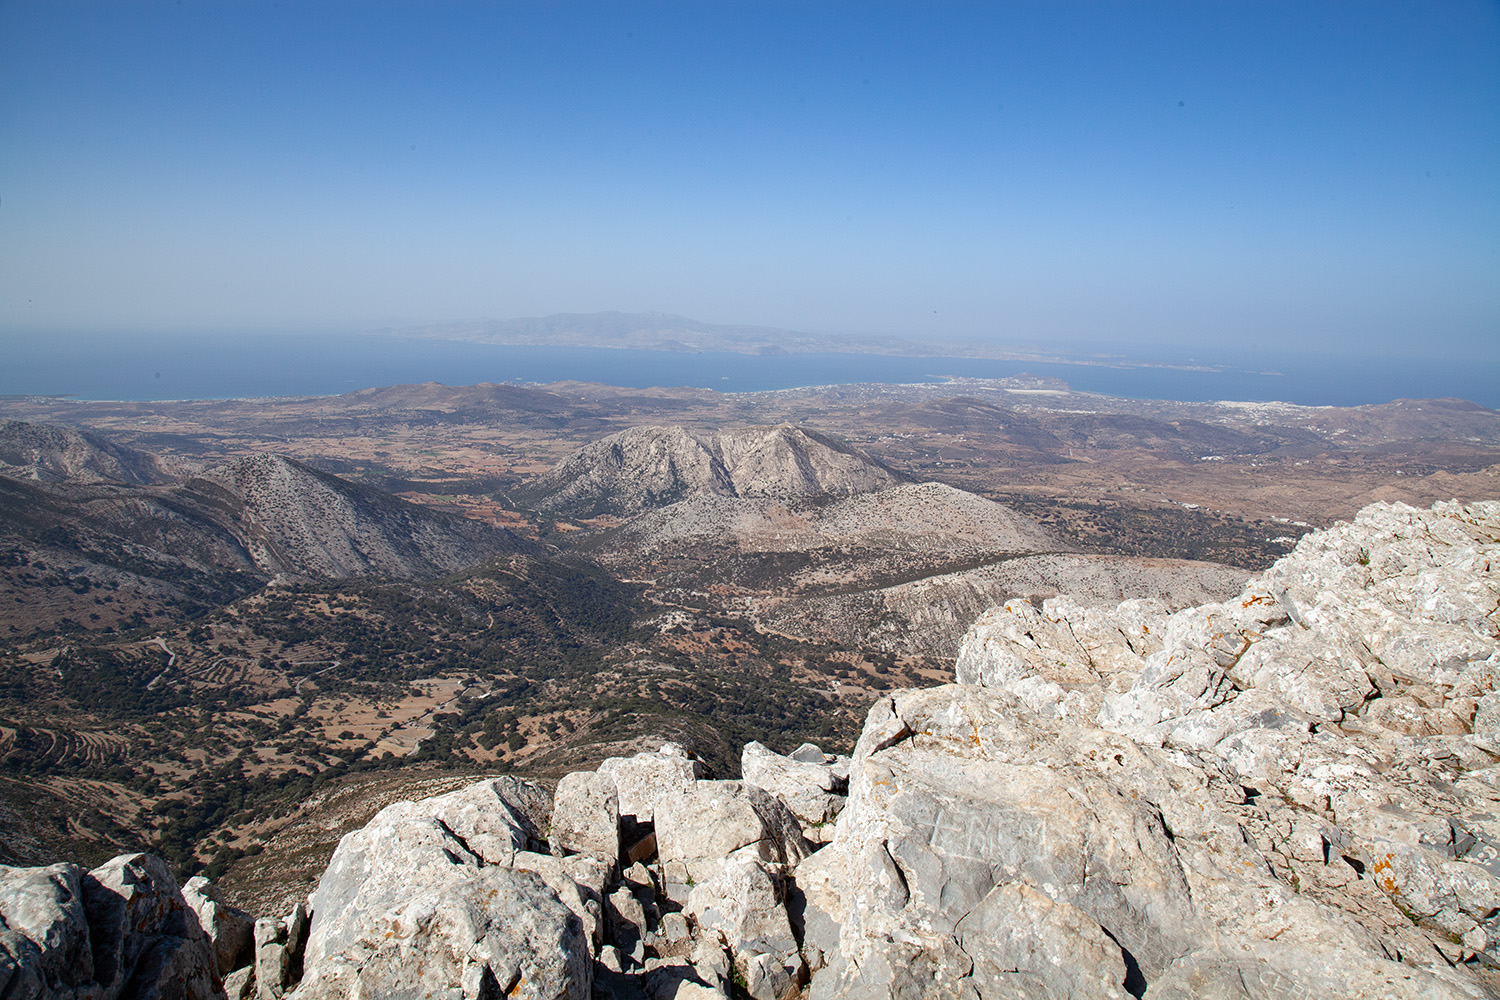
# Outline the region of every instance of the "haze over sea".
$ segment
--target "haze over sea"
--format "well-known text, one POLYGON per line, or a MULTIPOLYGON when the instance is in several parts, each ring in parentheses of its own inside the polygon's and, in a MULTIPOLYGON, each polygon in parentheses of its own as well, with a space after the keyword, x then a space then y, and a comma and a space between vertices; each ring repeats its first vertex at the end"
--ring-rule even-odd
POLYGON ((1500 372, 1493 363, 1349 354, 1274 355, 1253 358, 1162 356, 1082 363, 830 353, 763 356, 568 347, 510 346, 365 335, 202 337, 185 334, 95 335, 15 338, 0 369, 0 394, 68 395, 80 399, 147 400, 231 398, 337 394, 369 387, 432 381, 447 383, 588 381, 628 387, 693 386, 728 392, 759 391, 828 384, 937 382, 950 377, 999 378, 1023 373, 1059 378, 1081 391, 1141 399, 1283 401, 1309 405, 1353 406, 1407 398, 1459 397, 1493 408, 1500 407, 1500 372), (1211 365, 1212 370, 1166 366, 1211 365))

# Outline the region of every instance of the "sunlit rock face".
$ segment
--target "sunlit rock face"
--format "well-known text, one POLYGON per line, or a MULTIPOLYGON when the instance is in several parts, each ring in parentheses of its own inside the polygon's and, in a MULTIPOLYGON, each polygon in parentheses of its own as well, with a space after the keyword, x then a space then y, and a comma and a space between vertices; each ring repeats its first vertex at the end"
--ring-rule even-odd
POLYGON ((873 708, 851 766, 850 796, 832 846, 802 863, 795 876, 807 899, 807 940, 829 964, 812 979, 812 997, 972 996, 1487 996, 1497 944, 1500 747, 1496 608, 1500 605, 1500 504, 1452 504, 1426 511, 1377 504, 1348 523, 1312 535, 1232 600, 1176 612, 1134 601, 1107 612, 1055 599, 1037 608, 1019 601, 985 614, 964 639, 954 686, 897 695, 873 708))

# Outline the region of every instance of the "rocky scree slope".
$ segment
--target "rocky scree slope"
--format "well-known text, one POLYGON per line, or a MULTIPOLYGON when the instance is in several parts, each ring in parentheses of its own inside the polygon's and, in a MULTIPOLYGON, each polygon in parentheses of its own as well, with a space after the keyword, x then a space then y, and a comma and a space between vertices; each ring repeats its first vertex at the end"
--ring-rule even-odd
POLYGON ((1245 571, 1213 563, 1078 553, 1040 523, 1004 505, 940 482, 901 485, 849 497, 788 500, 700 495, 637 516, 622 524, 570 542, 619 574, 651 577, 659 587, 701 592, 724 585, 762 591, 749 598, 755 619, 763 627, 803 638, 873 646, 903 654, 952 658, 968 625, 984 610, 1015 596, 1043 598, 1067 593, 1083 604, 1112 606, 1127 598, 1153 598, 1172 610, 1238 593, 1245 571))
POLYGON ((851 589, 825 594, 800 594, 786 600, 761 601, 754 614, 758 623, 776 631, 809 638, 858 642, 903 654, 954 658, 970 623, 992 605, 1023 595, 1031 602, 1065 594, 1079 606, 1112 608, 1125 599, 1149 600, 1160 614, 1238 593, 1244 581, 1244 571, 1217 563, 1062 552, 1027 555, 869 589, 851 589))
POLYGON ((59 627, 74 629, 138 624, 154 616, 177 621, 239 598, 276 576, 331 579, 368 576, 402 579, 434 579, 500 554, 534 552, 537 547, 505 530, 418 507, 376 489, 355 484, 275 455, 256 455, 170 485, 144 486, 97 482, 50 482, 0 475, 0 610, 0 631, 15 637, 59 627))
POLYGON ((787 423, 769 427, 748 427, 700 435, 679 426, 642 426, 615 433, 583 448, 536 481, 513 493, 512 500, 544 511, 585 517, 605 514, 627 516, 697 495, 790 498, 824 495, 844 496, 875 491, 904 481, 903 477, 873 458, 833 437, 787 423))
MULTIPOLYGON (((1499 504, 1441 504, 1428 511, 1376 505, 1350 523, 1315 533, 1232 600, 1171 613, 1147 601, 1091 609, 1063 599, 991 609, 965 637, 955 685, 901 693, 875 703, 851 759, 804 746, 784 757, 754 743, 744 748, 742 781, 712 781, 683 749, 671 746, 565 776, 553 796, 515 779, 489 780, 439 798, 390 806, 341 843, 313 898, 304 951, 296 917, 256 927, 257 959, 229 993, 307 998, 369 996, 703 999, 747 994, 757 1000, 943 998, 1474 998, 1500 996, 1500 890, 1495 849, 1500 799, 1499 504)), ((0 869, 1 949, 15 983, 55 983, 86 938, 62 934, 69 899, 28 889, 49 869, 0 869)), ((219 996, 212 984, 176 995, 219 996)), ((72 995, 153 996, 130 990, 72 995)))
POLYGON ((157 456, 116 444, 97 434, 63 426, 8 420, 0 422, 0 475, 46 482, 106 482, 135 485, 159 484, 170 479, 157 456))
POLYGON ((595 548, 607 562, 667 558, 704 546, 732 547, 742 552, 797 552, 837 546, 955 560, 1005 553, 1032 553, 1065 550, 1068 546, 1039 523, 1000 504, 939 482, 890 486, 873 492, 840 497, 781 501, 763 497, 698 496, 643 513, 613 531, 605 533, 595 548))
POLYGON ((267 573, 332 578, 368 575, 407 579, 429 578, 451 572, 497 554, 528 549, 528 545, 508 531, 417 507, 386 493, 320 472, 284 456, 261 454, 210 469, 186 485, 204 494, 229 494, 226 508, 236 532, 256 565, 267 573))

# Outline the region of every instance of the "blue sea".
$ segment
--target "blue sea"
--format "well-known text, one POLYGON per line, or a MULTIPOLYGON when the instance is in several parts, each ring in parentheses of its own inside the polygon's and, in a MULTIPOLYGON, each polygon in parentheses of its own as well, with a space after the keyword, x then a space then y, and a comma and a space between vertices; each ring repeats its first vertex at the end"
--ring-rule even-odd
POLYGON ((1284 401, 1310 405, 1358 405, 1404 398, 1456 397, 1500 409, 1500 371, 1494 363, 1353 355, 1276 355, 1273 359, 1159 356, 1140 359, 1148 363, 1214 365, 1213 370, 1145 366, 1135 363, 1093 364, 845 354, 748 355, 580 348, 503 346, 370 335, 266 335, 197 337, 188 335, 94 335, 6 336, 0 343, 0 394, 46 394, 98 400, 168 400, 339 394, 366 387, 433 381, 444 383, 589 381, 629 387, 692 386, 734 392, 860 382, 906 383, 937 382, 953 376, 995 378, 1025 373, 1060 378, 1077 390, 1138 399, 1284 401))

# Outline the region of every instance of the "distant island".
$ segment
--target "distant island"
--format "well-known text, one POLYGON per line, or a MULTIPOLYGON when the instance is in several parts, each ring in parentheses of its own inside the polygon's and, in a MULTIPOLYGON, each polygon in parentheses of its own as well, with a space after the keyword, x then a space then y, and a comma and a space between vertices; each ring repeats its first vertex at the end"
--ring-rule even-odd
POLYGON ((607 311, 595 313, 564 313, 547 316, 425 325, 387 330, 388 334, 403 337, 499 345, 606 348, 694 353, 720 352, 756 355, 839 353, 916 357, 966 358, 1138 368, 1166 368, 1197 371, 1222 371, 1224 366, 1133 361, 1118 355, 1069 356, 1033 348, 997 345, 975 340, 940 338, 916 339, 892 336, 816 334, 770 327, 715 324, 663 312, 633 313, 607 311))

